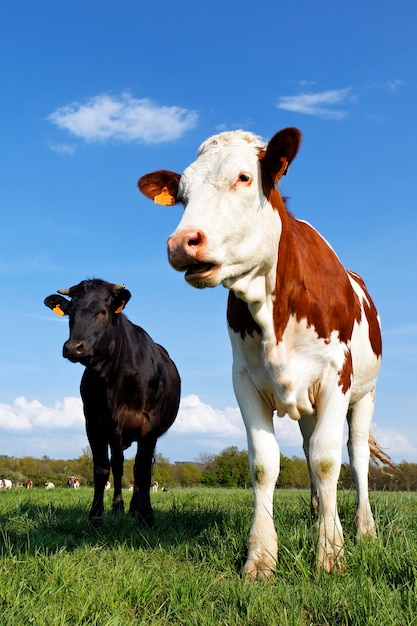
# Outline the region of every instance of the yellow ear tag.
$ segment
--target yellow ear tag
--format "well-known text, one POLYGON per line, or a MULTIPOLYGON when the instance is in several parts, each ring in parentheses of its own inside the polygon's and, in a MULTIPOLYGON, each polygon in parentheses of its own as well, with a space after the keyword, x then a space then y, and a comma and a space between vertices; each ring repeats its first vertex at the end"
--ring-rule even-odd
POLYGON ((52 309, 55 314, 59 316, 63 316, 65 315, 60 306, 60 304, 58 304, 52 309))
POLYGON ((154 199, 154 203, 165 206, 170 206, 175 204, 175 200, 173 196, 171 196, 167 187, 166 186, 162 188, 162 190, 161 194, 155 196, 154 199))
POLYGON ((122 300, 122 302, 120 306, 115 310, 115 314, 119 314, 124 309, 125 305, 125 300, 122 300))

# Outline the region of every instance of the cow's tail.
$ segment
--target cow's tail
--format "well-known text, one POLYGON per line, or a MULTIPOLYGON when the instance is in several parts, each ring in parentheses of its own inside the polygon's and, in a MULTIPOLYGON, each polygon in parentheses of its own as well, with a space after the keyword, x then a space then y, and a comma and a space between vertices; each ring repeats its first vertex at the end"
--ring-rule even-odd
POLYGON ((380 471, 384 471, 384 466, 389 467, 397 472, 398 468, 394 463, 390 457, 379 445, 374 437, 370 433, 369 438, 369 442, 370 456, 371 460, 377 467, 380 471))

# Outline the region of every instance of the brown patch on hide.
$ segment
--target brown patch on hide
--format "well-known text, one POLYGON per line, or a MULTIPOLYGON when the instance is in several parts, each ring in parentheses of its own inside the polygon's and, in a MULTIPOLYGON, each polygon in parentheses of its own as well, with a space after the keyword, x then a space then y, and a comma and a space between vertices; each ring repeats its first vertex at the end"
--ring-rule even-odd
MULTIPOLYGON (((283 226, 279 245, 274 307, 274 319, 277 342, 281 341, 290 316, 294 316, 298 322, 305 318, 308 327, 312 326, 319 337, 329 341, 333 331, 337 332, 341 342, 347 344, 351 337, 355 320, 359 322, 361 318, 361 311, 359 301, 350 283, 346 271, 331 248, 319 234, 309 225, 296 219, 287 212, 283 213, 280 204, 279 208, 283 226)), ((275 200, 275 194, 271 194, 271 199, 275 200)))
POLYGON ((344 363, 341 370, 338 372, 339 376, 339 385, 341 386, 343 395, 347 393, 351 386, 353 372, 352 357, 350 350, 346 353, 344 363))
POLYGON ((378 313, 374 304, 370 296, 364 281, 359 275, 349 270, 348 273, 361 287, 366 297, 363 301, 363 306, 366 318, 367 318, 369 329, 369 338, 372 349, 377 358, 382 355, 382 343, 381 330, 378 318, 378 313))

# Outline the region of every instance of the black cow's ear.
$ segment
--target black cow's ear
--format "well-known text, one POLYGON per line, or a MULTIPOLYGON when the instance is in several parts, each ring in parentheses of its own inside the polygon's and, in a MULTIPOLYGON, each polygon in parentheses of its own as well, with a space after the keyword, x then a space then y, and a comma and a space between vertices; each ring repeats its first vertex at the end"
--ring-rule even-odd
POLYGON ((127 303, 130 299, 131 295, 130 291, 126 289, 121 289, 123 290, 118 291, 115 297, 114 298, 113 304, 114 308, 114 313, 117 314, 122 312, 127 303))
POLYGON ((163 170, 159 170, 142 176, 139 180, 138 183, 139 190, 146 196, 158 204, 169 206, 177 203, 178 188, 181 175, 171 171, 163 170))
POLYGON ((44 304, 49 308, 56 314, 60 316, 67 314, 68 308, 70 304, 70 301, 60 295, 53 294, 44 299, 44 304))

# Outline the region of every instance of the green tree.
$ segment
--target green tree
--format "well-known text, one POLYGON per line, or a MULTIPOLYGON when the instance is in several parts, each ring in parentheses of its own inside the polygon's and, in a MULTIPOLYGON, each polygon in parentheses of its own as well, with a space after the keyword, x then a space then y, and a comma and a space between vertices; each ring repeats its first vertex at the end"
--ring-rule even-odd
POLYGON ((152 480, 157 481, 162 488, 162 486, 166 487, 175 485, 176 481, 176 477, 175 466, 170 463, 169 459, 165 458, 162 454, 158 453, 155 456, 155 460, 152 477, 152 480))
POLYGON ((83 478, 82 483, 92 485, 94 481, 93 470, 93 459, 91 450, 92 449, 88 446, 82 449, 82 455, 77 459, 78 465, 78 471, 74 472, 74 475, 79 475, 80 481, 82 476, 83 478))
POLYGON ((182 463, 180 464, 176 464, 175 469, 176 477, 176 481, 179 485, 184 486, 189 486, 201 484, 202 478, 202 471, 200 467, 192 463, 182 463))
POLYGON ((251 484, 248 459, 248 454, 246 450, 239 451, 237 447, 231 446, 223 450, 219 455, 211 457, 205 465, 202 474, 202 480, 203 484, 214 486, 216 485, 226 487, 245 487, 251 484))
POLYGON ((280 464, 281 464, 280 472, 277 483, 278 487, 283 488, 295 488, 300 489, 309 488, 310 484, 310 481, 307 464, 305 460, 295 456, 294 455, 291 459, 281 454, 280 464))

